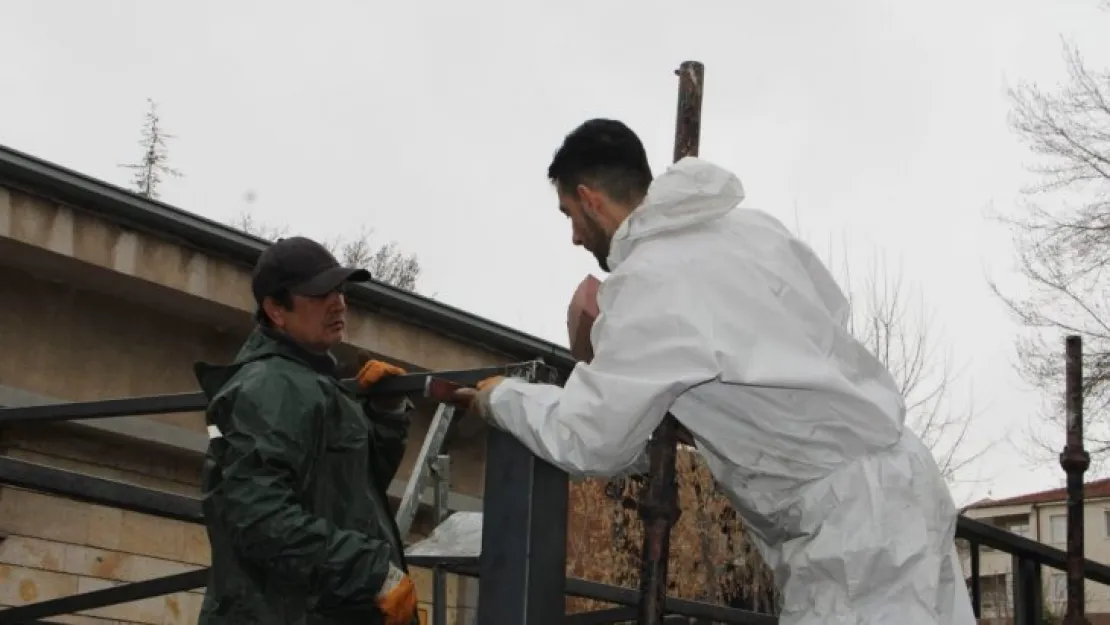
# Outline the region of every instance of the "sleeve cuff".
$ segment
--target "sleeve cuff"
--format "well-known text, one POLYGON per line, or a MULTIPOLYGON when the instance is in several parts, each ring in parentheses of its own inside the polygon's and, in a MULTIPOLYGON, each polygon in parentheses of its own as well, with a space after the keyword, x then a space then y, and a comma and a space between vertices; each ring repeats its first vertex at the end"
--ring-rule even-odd
POLYGON ((407 396, 397 409, 385 411, 381 411, 382 414, 395 417, 404 417, 415 408, 414 403, 407 396))

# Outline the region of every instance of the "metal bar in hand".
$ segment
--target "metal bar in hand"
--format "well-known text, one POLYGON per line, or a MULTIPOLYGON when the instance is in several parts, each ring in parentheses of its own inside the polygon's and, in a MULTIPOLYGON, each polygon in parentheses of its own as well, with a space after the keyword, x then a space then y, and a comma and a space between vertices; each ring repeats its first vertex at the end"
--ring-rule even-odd
POLYGON ((407 482, 395 519, 400 534, 403 538, 408 535, 421 500, 430 470, 430 464, 439 454, 453 417, 455 408, 451 404, 441 403, 437 409, 413 466, 412 474, 407 482))
MULTIPOLYGON (((654 432, 648 446, 650 474, 648 485, 641 503, 641 514, 644 524, 644 534, 640 581, 640 598, 638 622, 642 625, 661 625, 663 621, 667 587, 670 534, 678 513, 676 477, 677 444, 680 426, 674 417, 668 414, 654 432)), ((699 151, 704 75, 704 64, 687 60, 676 72, 679 82, 674 151, 674 162, 689 156, 697 156, 699 151)))
POLYGON ((0 610, 0 625, 19 625, 33 622, 37 620, 85 611, 204 587, 207 583, 209 569, 205 568, 146 581, 130 583, 114 587, 45 601, 28 605, 0 610))
MULTIPOLYGON (((200 392, 183 393, 73 402, 62 402, 35 406, 0 408, 0 425, 31 422, 46 423, 89 419, 205 411, 207 404, 206 396, 200 392)), ((437 380, 464 386, 475 386, 480 380, 499 375, 505 375, 516 368, 533 366, 533 361, 503 366, 461 370, 423 372, 387 377, 368 389, 358 389, 353 380, 345 380, 344 384, 350 389, 367 396, 419 395, 427 396, 437 380)))
POLYGON ((1065 343, 1065 386, 1066 442, 1064 450, 1060 455, 1060 464, 1066 474, 1067 512, 1067 596, 1066 611, 1063 621, 1063 625, 1084 625, 1088 622, 1085 616, 1084 543, 1084 475, 1090 464, 1090 457, 1084 447, 1083 432, 1084 427, 1083 400, 1082 343, 1080 335, 1067 336, 1065 343))
POLYGON ((451 370, 413 373, 385 378, 371 387, 358 392, 370 396, 406 395, 425 394, 428 388, 430 379, 442 380, 466 387, 472 387, 484 379, 495 376, 506 375, 509 370, 516 366, 526 366, 531 363, 522 363, 518 365, 498 366, 463 370, 451 370))
MULTIPOLYGON (((441 454, 436 457, 431 466, 432 473, 434 480, 434 522, 437 527, 448 517, 448 495, 450 487, 450 459, 448 455, 441 454)), ((433 612, 432 625, 447 625, 447 595, 446 588, 447 584, 446 573, 442 566, 436 565, 433 569, 433 612)))

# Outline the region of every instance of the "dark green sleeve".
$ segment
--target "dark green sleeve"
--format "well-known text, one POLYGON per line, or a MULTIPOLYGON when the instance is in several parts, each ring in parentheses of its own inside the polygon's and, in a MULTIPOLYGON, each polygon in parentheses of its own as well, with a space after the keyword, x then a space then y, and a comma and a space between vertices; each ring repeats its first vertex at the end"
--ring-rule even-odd
POLYGON ((386 578, 392 549, 390 543, 362 533, 338 528, 326 519, 312 515, 298 502, 297 487, 307 472, 318 440, 324 405, 305 397, 292 380, 268 378, 245 382, 242 387, 215 401, 210 416, 222 433, 212 444, 214 459, 221 471, 220 481, 205 496, 205 513, 215 516, 214 522, 226 531, 238 555, 267 573, 268 581, 304 594, 317 613, 335 612, 377 614, 375 596, 386 578))
POLYGON ((412 404, 407 398, 399 410, 389 412, 377 410, 368 402, 364 403, 364 410, 370 422, 373 432, 373 457, 371 463, 375 478, 383 484, 382 488, 386 490, 398 471, 407 447, 408 432, 411 421, 412 404))

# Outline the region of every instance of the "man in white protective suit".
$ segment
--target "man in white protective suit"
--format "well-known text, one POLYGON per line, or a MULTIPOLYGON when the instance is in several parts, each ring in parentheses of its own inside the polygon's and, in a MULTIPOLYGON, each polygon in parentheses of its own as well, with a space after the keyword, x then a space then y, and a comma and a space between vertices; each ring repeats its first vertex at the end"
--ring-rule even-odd
POLYGON ((690 432, 696 447, 745 522, 747 531, 772 569, 783 596, 782 625, 854 624, 883 625, 972 625, 975 621, 954 543, 957 510, 931 453, 904 424, 905 404, 889 371, 847 330, 849 304, 833 278, 811 250, 768 213, 740 207, 745 192, 734 174, 698 158, 685 157, 653 181, 642 142, 619 121, 594 119, 569 133, 547 172, 572 227, 573 243, 591 251, 609 275, 598 291, 599 315, 590 333, 594 359, 577 365, 562 388, 502 378, 491 379, 469 394, 472 409, 521 440, 533 453, 572 474, 610 477, 645 467, 645 445, 668 411, 690 432))

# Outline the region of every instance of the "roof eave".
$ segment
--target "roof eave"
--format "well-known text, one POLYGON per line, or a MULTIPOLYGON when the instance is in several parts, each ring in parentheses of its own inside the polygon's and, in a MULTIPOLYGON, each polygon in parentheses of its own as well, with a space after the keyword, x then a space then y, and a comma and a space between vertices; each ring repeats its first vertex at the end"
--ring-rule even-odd
MULTIPOLYGON (((195 249, 250 267, 268 244, 266 240, 156 200, 141 196, 124 189, 4 146, 0 144, 0 183, 98 214, 128 227, 160 237, 172 239, 195 249)), ((355 304, 401 317, 406 321, 465 342, 521 360, 541 358, 547 363, 565 372, 573 368, 575 361, 568 350, 555 344, 414 293, 378 281, 353 287, 349 295, 355 304)))

